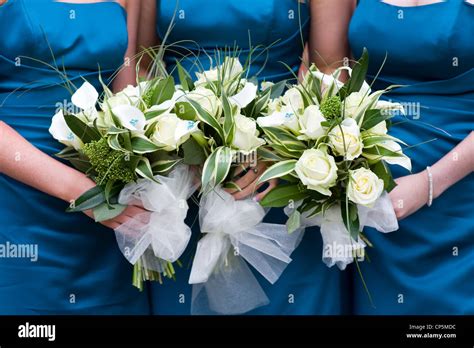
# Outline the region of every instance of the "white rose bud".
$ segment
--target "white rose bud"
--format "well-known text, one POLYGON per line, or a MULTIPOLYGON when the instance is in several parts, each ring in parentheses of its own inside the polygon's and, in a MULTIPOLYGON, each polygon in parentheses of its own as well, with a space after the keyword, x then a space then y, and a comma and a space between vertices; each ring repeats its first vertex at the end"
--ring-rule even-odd
POLYGON ((235 116, 235 131, 232 145, 244 153, 248 153, 254 150, 265 143, 265 141, 258 137, 259 133, 257 129, 255 120, 239 114, 235 116))
POLYGON ((365 92, 360 91, 358 92, 354 92, 347 96, 343 102, 344 114, 345 118, 356 118, 363 114, 367 109, 371 101, 367 96, 365 92))
POLYGON ((300 132, 304 135, 297 137, 303 140, 312 139, 317 139, 325 134, 325 128, 320 123, 326 121, 318 106, 314 105, 309 105, 305 110, 303 114, 299 119, 299 123, 301 128, 300 132))
POLYGON ((220 114, 221 110, 221 102, 217 96, 215 95, 213 91, 207 88, 201 87, 203 86, 198 86, 195 90, 186 94, 186 99, 194 101, 197 103, 206 111, 212 116, 216 117, 220 114))
POLYGON ((363 148, 363 144, 360 135, 360 129, 355 120, 351 118, 346 118, 338 127, 337 125, 330 131, 329 136, 332 146, 336 154, 343 156, 348 160, 352 160, 360 156, 363 148))
POLYGON ((384 188, 384 181, 376 176, 371 170, 364 168, 359 168, 358 170, 349 170, 349 184, 347 188, 347 194, 350 201, 370 208, 374 205, 375 201, 379 198, 382 193, 384 188))
POLYGON ((293 88, 288 89, 285 93, 282 98, 283 103, 288 106, 296 113, 301 113, 304 108, 304 102, 301 93, 297 87, 293 87, 293 88))
POLYGON ((303 154, 297 162, 295 166, 295 171, 302 182, 309 189, 314 190, 324 195, 331 196, 330 188, 335 185, 337 178, 337 167, 334 158, 326 152, 318 149, 310 149, 304 151, 303 154))
POLYGON ((160 146, 164 146, 164 151, 171 151, 175 150, 188 139, 192 133, 197 131, 198 122, 179 119, 175 114, 170 113, 168 114, 160 115, 157 119, 154 131, 151 138, 153 142, 160 146))

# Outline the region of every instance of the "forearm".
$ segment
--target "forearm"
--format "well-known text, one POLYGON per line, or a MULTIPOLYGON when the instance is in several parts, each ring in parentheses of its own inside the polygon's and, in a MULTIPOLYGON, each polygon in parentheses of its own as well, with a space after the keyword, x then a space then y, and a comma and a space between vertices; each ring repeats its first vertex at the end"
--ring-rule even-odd
POLYGON ((347 33, 349 24, 355 5, 355 1, 351 0, 313 0, 311 3, 311 23, 309 45, 309 55, 311 62, 315 63, 319 69, 325 73, 330 73, 335 69, 344 64, 344 58, 349 57, 350 52, 347 33))
POLYGON ((127 13, 128 46, 124 58, 124 63, 122 67, 114 80, 113 89, 116 92, 121 90, 128 85, 135 85, 136 83, 137 46, 138 34, 138 28, 141 8, 140 7, 140 2, 131 0, 125 2, 125 6, 127 13))
POLYGON ((472 132, 460 143, 441 159, 431 166, 431 170, 433 177, 433 194, 434 198, 439 197, 443 192, 466 176, 472 173, 474 169, 474 132, 472 132))
POLYGON ((84 174, 58 161, 42 152, 31 144, 13 129, 0 120, 0 172, 12 178, 37 189, 45 193, 63 200, 69 202, 79 196, 88 189, 96 185, 84 174))

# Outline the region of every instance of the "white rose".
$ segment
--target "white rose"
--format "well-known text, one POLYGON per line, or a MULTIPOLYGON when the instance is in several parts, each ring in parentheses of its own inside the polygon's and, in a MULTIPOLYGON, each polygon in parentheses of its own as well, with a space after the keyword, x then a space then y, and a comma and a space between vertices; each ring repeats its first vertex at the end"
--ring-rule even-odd
POLYGON ((232 145, 244 153, 248 153, 254 150, 265 143, 265 141, 258 137, 259 133, 257 129, 256 122, 251 118, 244 116, 238 113, 235 117, 235 131, 232 145))
POLYGON ((209 83, 210 82, 218 81, 219 73, 217 66, 216 68, 212 68, 208 70, 201 72, 196 72, 197 79, 195 83, 197 85, 196 86, 209 83))
POLYGON ((198 122, 179 119, 176 114, 168 113, 158 117, 157 120, 154 131, 150 139, 159 146, 163 146, 165 151, 171 151, 175 150, 190 137, 192 133, 197 131, 198 122))
POLYGON ((357 119, 365 113, 369 106, 371 102, 370 98, 368 98, 365 92, 358 91, 360 92, 354 92, 347 96, 343 102, 344 112, 344 116, 347 118, 353 118, 357 119))
POLYGON ((229 57, 225 57, 224 62, 220 68, 225 81, 226 80, 227 80, 235 78, 235 77, 243 72, 243 68, 239 60, 239 58, 235 57, 233 58, 229 57))
POLYGON ((219 116, 221 111, 221 102, 217 96, 215 95, 213 91, 207 88, 199 86, 194 90, 186 94, 186 98, 193 101, 197 103, 206 111, 211 115, 215 117, 219 116))
POLYGON ((347 160, 352 160, 360 156, 362 152, 363 147, 363 143, 360 134, 360 129, 355 120, 351 118, 346 118, 338 127, 337 125, 330 131, 329 135, 330 141, 334 150, 338 155, 345 156, 347 160))
POLYGON ((289 129, 295 132, 298 132, 300 127, 299 128, 298 117, 294 113, 294 112, 286 108, 285 109, 287 110, 277 111, 267 116, 257 118, 257 122, 260 127, 284 127, 289 129))
POLYGON ((53 116, 51 125, 49 129, 49 133, 53 136, 54 139, 67 146, 71 146, 77 150, 81 149, 83 145, 82 141, 70 130, 65 121, 63 112, 64 111, 60 110, 53 116))
POLYGON ((278 112, 282 110, 283 104, 281 98, 277 98, 269 100, 267 110, 267 111, 263 114, 270 115, 278 111, 278 112))
POLYGON ((232 79, 242 72, 243 68, 238 58, 234 58, 226 57, 223 64, 222 63, 219 67, 215 67, 205 71, 201 72, 196 72, 197 80, 195 83, 197 85, 207 84, 208 83, 218 81, 219 77, 224 80, 224 82, 232 79))
POLYGON ((144 130, 146 123, 146 119, 142 111, 137 108, 133 106, 124 104, 125 105, 118 105, 112 109, 113 114, 119 119, 122 126, 130 130, 135 131, 141 132, 144 130))
POLYGON ((300 132, 304 135, 297 137, 303 140, 312 139, 317 139, 325 134, 325 127, 321 126, 321 122, 326 121, 318 106, 314 105, 309 105, 305 110, 302 116, 299 117, 299 123, 301 128, 300 132))
POLYGON ((309 189, 314 190, 324 195, 331 196, 330 188, 335 185, 337 178, 337 167, 334 158, 326 152, 318 149, 308 149, 303 152, 303 154, 297 162, 295 166, 295 171, 302 182, 309 189))
POLYGON ((302 95, 298 88, 294 87, 289 89, 285 92, 285 93, 282 98, 283 103, 291 108, 294 112, 299 114, 304 108, 304 103, 302 95))
POLYGON ((357 204, 369 207, 372 207, 375 202, 383 192, 384 184, 383 180, 377 177, 371 170, 364 168, 361 168, 349 171, 349 184, 347 188, 347 193, 349 200, 357 204))

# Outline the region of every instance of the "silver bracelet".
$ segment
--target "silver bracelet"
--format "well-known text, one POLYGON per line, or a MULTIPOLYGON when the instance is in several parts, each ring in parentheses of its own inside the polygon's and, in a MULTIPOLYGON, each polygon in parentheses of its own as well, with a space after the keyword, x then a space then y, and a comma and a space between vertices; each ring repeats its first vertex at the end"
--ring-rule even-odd
POLYGON ((428 166, 426 168, 428 176, 429 189, 429 193, 427 205, 429 208, 432 204, 433 200, 433 177, 431 172, 431 168, 432 167, 428 166))

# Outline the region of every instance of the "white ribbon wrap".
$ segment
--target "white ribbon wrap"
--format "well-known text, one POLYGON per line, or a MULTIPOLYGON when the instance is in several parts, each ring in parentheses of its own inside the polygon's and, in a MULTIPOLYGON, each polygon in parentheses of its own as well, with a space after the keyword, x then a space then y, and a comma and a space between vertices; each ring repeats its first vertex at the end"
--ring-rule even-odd
POLYGON ((188 209, 187 200, 197 187, 194 181, 194 174, 187 165, 178 165, 167 177, 159 175, 154 176, 160 183, 145 179, 140 179, 135 183, 129 183, 122 190, 119 197, 119 204, 142 206, 150 212, 141 214, 123 224, 115 230, 117 242, 121 251, 130 263, 135 264, 140 257, 146 268, 161 272, 161 264, 158 259, 173 262, 179 258, 187 246, 191 236, 191 230, 184 222, 188 209))
POLYGON ((269 300, 247 264, 252 266, 271 283, 275 283, 291 260, 290 255, 297 246, 301 239, 301 229, 289 235, 285 225, 262 223, 265 213, 260 204, 250 199, 236 201, 231 195, 220 188, 217 189, 202 197, 199 213, 201 232, 206 234, 199 241, 190 276, 189 283, 194 284, 191 310, 192 314, 237 314, 244 313, 263 305, 268 304, 269 300))
MULTIPOLYGON (((365 248, 366 244, 360 239, 354 240, 350 235, 344 224, 341 213, 341 209, 339 205, 335 205, 326 211, 324 215, 318 214, 308 219, 309 212, 302 214, 301 219, 301 227, 319 226, 323 241, 323 250, 322 261, 329 267, 336 265, 339 269, 344 270, 348 264, 352 263, 354 258, 352 254, 360 255, 364 254, 356 252, 365 248)), ((384 233, 392 232, 398 230, 398 223, 389 195, 385 191, 377 200, 372 208, 369 208, 361 205, 357 205, 360 228, 361 231, 365 226, 374 228, 378 231, 384 233)), ((291 215, 292 209, 286 208, 284 209, 287 215, 291 215)))

